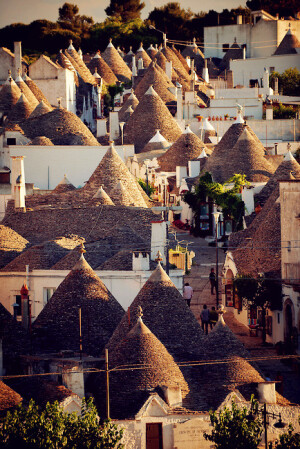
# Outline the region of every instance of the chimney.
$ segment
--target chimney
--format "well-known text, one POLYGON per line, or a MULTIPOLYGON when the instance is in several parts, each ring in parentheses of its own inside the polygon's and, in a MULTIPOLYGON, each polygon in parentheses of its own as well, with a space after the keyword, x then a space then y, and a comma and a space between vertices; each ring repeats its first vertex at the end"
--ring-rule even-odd
POLYGON ((135 271, 149 271, 150 269, 150 262, 149 253, 145 252, 134 251, 132 255, 132 270, 135 271))
POLYGON ((22 319, 22 323, 23 327, 27 330, 29 327, 29 291, 27 286, 25 282, 24 283, 20 291, 21 297, 21 307, 22 319))
POLYGON ((180 387, 174 387, 162 386, 162 389, 164 394, 165 400, 169 406, 174 407, 178 406, 182 406, 182 396, 180 387))
POLYGON ((140 58, 138 60, 138 70, 143 70, 144 68, 143 64, 143 60, 144 59, 140 58))
POLYGON ((83 369, 81 364, 79 364, 79 365, 71 367, 64 367, 62 374, 62 381, 64 385, 81 398, 85 397, 84 382, 84 378, 83 369))
POLYGON ((186 178, 187 176, 187 168, 184 166, 176 166, 176 187, 180 188, 182 178, 186 178))
POLYGON ((182 92, 182 88, 178 88, 177 91, 177 120, 180 124, 182 122, 183 118, 183 105, 182 92))
POLYGON ((246 58, 246 47, 244 46, 242 47, 243 53, 243 60, 247 59, 246 58))
POLYGON ((205 58, 205 63, 202 73, 202 77, 206 83, 209 83, 209 74, 207 65, 207 61, 205 58))
POLYGON ((189 177, 195 177, 199 175, 200 171, 200 159, 196 160, 188 161, 188 169, 189 177))
POLYGON ((109 124, 110 136, 110 140, 112 141, 118 138, 120 134, 119 120, 117 111, 110 111, 109 116, 109 124))
POLYGON ((237 25, 242 25, 243 23, 243 16, 241 15, 237 15, 237 25))
POLYGON ((155 260, 158 252, 159 250, 162 255, 164 264, 166 261, 165 255, 166 239, 166 222, 161 220, 157 221, 155 221, 151 222, 151 260, 155 260))
POLYGON ((264 71, 263 78, 263 88, 265 89, 269 89, 269 72, 266 68, 264 71))
POLYGON ((15 210, 19 211, 26 212, 25 200, 26 192, 25 180, 24 161, 24 156, 11 156, 12 161, 11 168, 11 194, 15 202, 15 210))
POLYGON ((13 78, 16 78, 18 75, 18 70, 20 69, 22 75, 22 55, 21 42, 14 42, 14 63, 13 78))
POLYGON ((172 61, 166 61, 166 70, 165 68, 166 74, 171 81, 172 79, 172 61))
POLYGON ((106 125, 107 119, 105 118, 98 118, 96 119, 97 125, 97 133, 96 135, 97 137, 106 136, 107 132, 107 128, 106 125))
POLYGON ((137 72, 136 63, 135 56, 132 56, 132 77, 137 76, 137 72))
POLYGON ((261 382, 257 384, 258 398, 260 403, 272 404, 276 404, 276 397, 275 382, 261 382))
POLYGON ((229 89, 234 87, 234 79, 233 72, 232 70, 228 70, 227 73, 227 88, 229 89))

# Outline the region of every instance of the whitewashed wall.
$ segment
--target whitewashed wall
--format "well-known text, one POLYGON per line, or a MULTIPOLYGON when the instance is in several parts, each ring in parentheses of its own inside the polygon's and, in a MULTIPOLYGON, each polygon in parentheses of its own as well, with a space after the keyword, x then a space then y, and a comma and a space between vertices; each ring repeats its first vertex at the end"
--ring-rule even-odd
MULTIPOLYGON (((87 181, 101 161, 109 146, 78 146, 10 146, 8 150, 11 156, 25 156, 25 178, 26 182, 34 183, 36 187, 44 190, 48 189, 53 190, 63 178, 65 173, 71 183, 76 187, 83 186, 85 181, 87 181)), ((134 145, 124 145, 124 147, 120 146, 115 146, 116 150, 123 161, 134 154, 134 145)))

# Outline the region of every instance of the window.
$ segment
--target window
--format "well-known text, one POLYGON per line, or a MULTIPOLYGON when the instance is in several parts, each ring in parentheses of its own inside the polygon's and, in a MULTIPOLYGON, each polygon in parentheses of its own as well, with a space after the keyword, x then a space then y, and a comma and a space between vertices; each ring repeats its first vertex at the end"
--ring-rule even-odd
POLYGON ((16 138, 7 138, 7 145, 16 145, 16 138))
POLYGON ((275 67, 271 67, 270 66, 269 71, 270 74, 275 71, 275 67))
POLYGON ((226 53, 229 49, 230 48, 229 44, 225 43, 227 44, 223 44, 222 47, 224 53, 226 53))
POLYGON ((43 302, 44 306, 45 306, 52 296, 56 289, 57 288, 51 288, 47 287, 43 289, 43 302))
POLYGON ((14 310, 15 316, 21 316, 22 312, 21 299, 21 295, 16 295, 15 298, 15 304, 16 304, 18 305, 14 307, 15 311, 14 310))

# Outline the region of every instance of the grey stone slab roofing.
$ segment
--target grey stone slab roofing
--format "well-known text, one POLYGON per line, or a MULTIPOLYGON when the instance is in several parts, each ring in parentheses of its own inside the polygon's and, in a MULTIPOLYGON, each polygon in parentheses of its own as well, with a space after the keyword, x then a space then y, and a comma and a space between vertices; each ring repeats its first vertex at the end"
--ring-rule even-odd
POLYGON ((188 126, 187 129, 166 152, 166 153, 158 158, 158 163, 163 171, 172 172, 176 171, 176 166, 183 166, 188 167, 188 162, 199 157, 203 150, 208 151, 205 145, 198 136, 191 131, 188 126))
POLYGON ((273 55, 297 54, 299 54, 300 44, 300 43, 297 37, 292 33, 291 29, 289 29, 282 40, 273 55))
POLYGON ((81 242, 78 238, 62 238, 51 241, 48 241, 42 244, 33 246, 24 251, 5 266, 0 271, 7 272, 26 272, 26 265, 29 265, 29 270, 40 269, 48 270, 81 242))
POLYGON ((160 97, 151 86, 143 97, 128 121, 125 126, 124 131, 124 143, 134 143, 136 152, 139 153, 154 135, 157 129, 159 129, 161 134, 170 142, 175 142, 180 136, 182 132, 179 126, 160 97))
POLYGON ((6 115, 10 112, 12 108, 17 102, 21 95, 21 91, 11 77, 9 77, 8 82, 7 82, 1 87, 0 92, 0 111, 5 115, 6 115))
POLYGON ((17 82, 16 83, 20 90, 25 96, 29 102, 34 108, 38 106, 39 102, 33 93, 21 77, 20 75, 19 75, 15 82, 17 82))
POLYGON ((59 106, 52 111, 37 117, 28 119, 20 124, 26 136, 32 139, 38 136, 43 135, 51 139, 54 145, 86 145, 99 146, 100 144, 90 131, 78 117, 73 113, 59 106))
POLYGON ((162 48, 161 52, 166 58, 168 60, 172 62, 173 67, 182 79, 184 79, 189 82, 191 81, 191 78, 188 72, 184 67, 182 63, 178 57, 175 53, 173 49, 167 46, 162 48))
POLYGON ((126 64, 118 52, 115 48, 110 39, 110 42, 102 54, 102 56, 105 61, 120 81, 125 83, 131 81, 132 73, 130 69, 126 64))
POLYGON ((51 105, 41 90, 37 85, 29 76, 25 74, 23 77, 24 82, 25 82, 39 102, 43 101, 49 108, 50 109, 52 110, 52 106, 51 105))
POLYGON ((289 180, 291 173, 295 179, 300 179, 300 165, 295 159, 289 151, 285 156, 284 159, 270 178, 267 183, 260 192, 256 195, 256 199, 262 207, 266 202, 267 200, 273 192, 278 186, 278 180, 289 180))
POLYGON ((138 59, 142 59, 143 61, 143 66, 144 68, 148 68, 152 61, 151 57, 148 54, 144 49, 141 42, 141 44, 135 55, 136 61, 138 61, 138 59))
POLYGON ((95 79, 90 71, 73 46, 71 41, 71 43, 68 48, 65 53, 65 54, 70 60, 73 66, 74 66, 74 62, 76 63, 76 67, 75 67, 79 74, 85 82, 87 82, 93 85, 97 84, 96 83, 95 79))
POLYGON ((79 308, 81 308, 82 341, 84 353, 94 356, 101 356, 104 347, 124 313, 123 309, 118 302, 108 290, 89 265, 82 254, 79 260, 68 275, 56 290, 51 298, 33 324, 33 335, 35 347, 39 350, 79 350, 79 308))
POLYGON ((235 173, 239 173, 239 170, 247 170, 246 174, 250 175, 253 170, 254 174, 257 170, 257 178, 261 171, 263 176, 271 176, 275 169, 264 158, 264 150, 263 146, 251 128, 247 125, 240 123, 234 123, 226 132, 220 141, 216 146, 212 154, 208 159, 205 170, 211 173, 215 182, 223 182, 229 179, 235 173))
POLYGON ((243 50, 235 41, 227 51, 224 56, 220 64, 219 68, 222 70, 229 69, 230 65, 230 60, 242 59, 243 57, 243 50))
POLYGON ((118 343, 124 339, 136 321, 138 316, 139 307, 142 307, 145 321, 150 330, 155 334, 173 356, 179 358, 188 353, 198 353, 199 347, 203 342, 203 334, 199 324, 190 309, 186 304, 181 295, 163 269, 159 264, 138 294, 130 306, 130 316, 128 310, 116 329, 108 344, 108 349, 112 350, 118 343))
POLYGON ((29 102, 23 93, 22 93, 16 104, 13 106, 8 114, 7 120, 13 123, 20 123, 28 119, 33 111, 34 107, 33 105, 29 103, 29 102))
POLYGON ((112 143, 96 169, 86 184, 83 188, 83 193, 88 196, 93 196, 102 185, 106 192, 113 200, 115 203, 112 193, 113 190, 120 180, 132 199, 135 207, 148 207, 148 206, 141 191, 142 190, 134 176, 130 172, 116 151, 112 143))
POLYGON ((53 109, 52 107, 50 108, 45 104, 43 100, 41 100, 33 111, 30 116, 32 118, 38 117, 49 112, 53 109))
MULTIPOLYGON (((19 357, 30 352, 30 342, 28 333, 26 332, 21 323, 17 322, 9 311, 0 303, 0 339, 2 339, 3 359, 3 365, 7 374, 12 374, 18 372, 18 368, 20 367, 20 362, 19 357)), ((21 289, 22 285, 16 285, 15 287, 21 289)))
POLYGON ((190 74, 190 68, 185 58, 182 54, 180 50, 178 50, 173 44, 172 49, 173 51, 180 61, 182 65, 188 74, 190 74))
POLYGON ((93 74, 97 68, 97 73, 102 77, 105 83, 110 84, 115 84, 118 80, 118 79, 111 69, 102 57, 101 56, 99 51, 91 60, 88 65, 88 67, 93 74))
POLYGON ((118 115, 119 117, 119 122, 127 121, 129 117, 127 112, 129 107, 131 107, 133 112, 139 103, 139 101, 132 89, 132 91, 131 93, 119 111, 118 115))
POLYGON ((76 190, 75 186, 69 181, 66 175, 64 175, 64 177, 60 183, 56 186, 52 193, 55 194, 59 194, 68 192, 76 190))
POLYGON ((169 103, 176 102, 176 97, 169 89, 173 87, 174 89, 174 85, 163 71, 156 63, 157 62, 152 62, 149 66, 142 79, 135 88, 135 93, 140 102, 140 100, 149 88, 152 85, 155 91, 165 103, 169 103))
MULTIPOLYGON (((112 418, 124 418, 133 417, 137 411, 135 401, 135 396, 137 392, 148 392, 160 387, 176 388, 180 387, 183 399, 188 394, 189 388, 179 368, 165 347, 143 322, 140 317, 123 340, 109 352, 109 367, 115 369, 110 376, 110 386, 111 414, 112 418), (133 366, 146 367, 143 369, 122 371, 117 369, 123 366, 133 366)), ((105 384, 99 382, 99 387, 103 390, 105 384)))
POLYGON ((38 136, 33 139, 32 140, 28 145, 33 146, 53 146, 53 142, 48 138, 44 136, 38 136))
POLYGON ((19 234, 15 231, 9 227, 0 224, 0 268, 6 265, 23 251, 30 246, 29 241, 24 238, 19 234))
POLYGON ((0 381, 0 412, 6 412, 16 407, 20 404, 22 403, 22 398, 19 394, 4 383, 4 382, 0 381))

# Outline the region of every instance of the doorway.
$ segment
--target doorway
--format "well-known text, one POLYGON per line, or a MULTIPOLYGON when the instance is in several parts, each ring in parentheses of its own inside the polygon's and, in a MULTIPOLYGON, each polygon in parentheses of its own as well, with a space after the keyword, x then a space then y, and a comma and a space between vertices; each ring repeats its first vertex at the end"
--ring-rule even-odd
POLYGON ((162 423, 150 423, 146 424, 146 449, 163 449, 162 428, 162 423))

